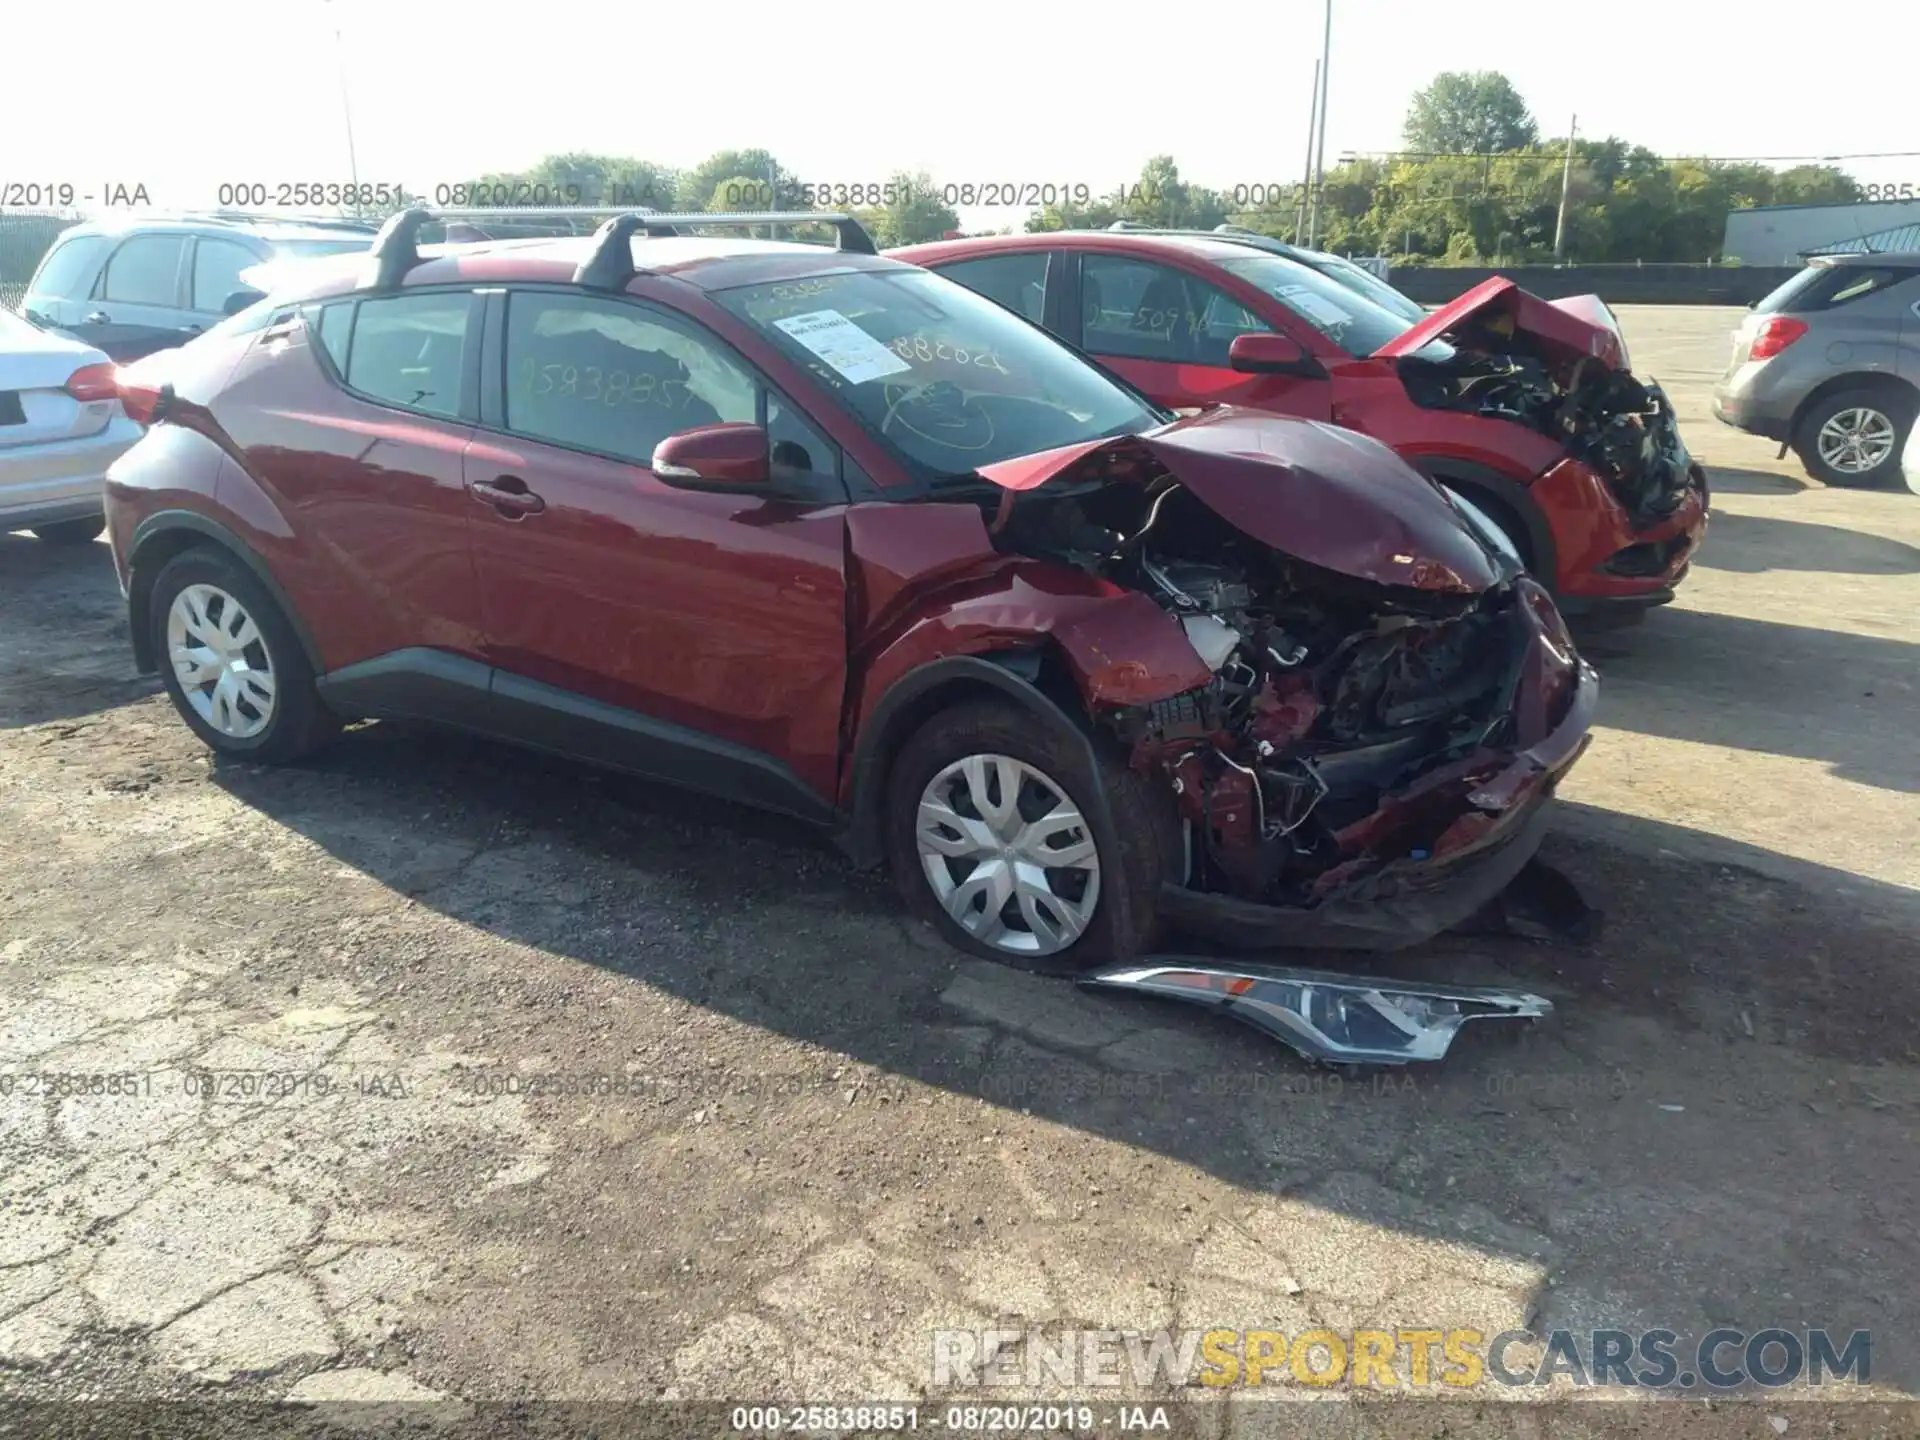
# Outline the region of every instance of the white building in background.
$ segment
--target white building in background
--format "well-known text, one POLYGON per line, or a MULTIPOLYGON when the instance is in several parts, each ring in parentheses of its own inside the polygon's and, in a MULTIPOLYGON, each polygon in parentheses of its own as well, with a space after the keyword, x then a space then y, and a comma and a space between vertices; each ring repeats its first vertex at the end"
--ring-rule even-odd
POLYGON ((1798 266, 1809 252, 1854 248, 1868 236, 1920 223, 1920 198, 1848 204, 1767 206, 1733 211, 1727 216, 1722 249, 1723 261, 1758 266, 1798 266))

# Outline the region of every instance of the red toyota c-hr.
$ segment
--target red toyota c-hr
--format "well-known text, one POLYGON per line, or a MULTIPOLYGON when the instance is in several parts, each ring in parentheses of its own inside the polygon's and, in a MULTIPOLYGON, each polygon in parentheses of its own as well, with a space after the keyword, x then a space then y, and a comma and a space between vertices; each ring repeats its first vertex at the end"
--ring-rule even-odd
POLYGON ((291 761, 358 716, 434 720, 797 815, 832 830, 858 863, 890 862, 908 902, 975 954, 1066 962, 1136 955, 1163 922, 1246 940, 1393 948, 1457 923, 1503 886, 1537 848, 1547 799, 1586 743, 1598 682, 1574 652, 1551 600, 1441 490, 1365 435, 1231 407, 1177 420, 1047 335, 962 286, 874 254, 863 230, 841 216, 842 249, 675 233, 686 217, 618 216, 593 237, 420 250, 421 211, 392 220, 369 256, 314 262, 309 276, 168 356, 122 372, 121 395, 151 429, 109 474, 108 517, 136 653, 202 741, 224 757, 291 761))
POLYGON ((1627 373, 1624 344, 1603 308, 1582 299, 1549 303, 1495 277, 1420 321, 1409 322, 1349 286, 1268 248, 1263 237, 1221 233, 1093 231, 982 237, 900 248, 888 253, 968 285, 1078 346, 1163 405, 1184 410, 1225 403, 1336 423, 1376 437, 1490 517, 1568 615, 1606 614, 1628 619, 1672 598, 1707 527, 1707 477, 1686 451, 1665 393, 1627 373))

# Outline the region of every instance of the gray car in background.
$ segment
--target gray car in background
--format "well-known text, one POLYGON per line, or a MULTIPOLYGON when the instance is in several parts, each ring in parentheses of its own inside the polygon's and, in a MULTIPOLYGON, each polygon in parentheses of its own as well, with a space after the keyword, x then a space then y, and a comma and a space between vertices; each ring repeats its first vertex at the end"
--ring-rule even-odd
POLYGON ((1729 366, 1714 391, 1714 413, 1724 422, 1795 449, 1808 473, 1829 485, 1864 486, 1898 483, 1901 452, 1920 407, 1920 253, 1862 254, 1820 257, 1754 305, 1734 335, 1729 366))
POLYGON ((191 215, 172 218, 119 218, 81 223, 62 232, 38 265, 19 313, 38 327, 88 344, 119 363, 185 343, 235 310, 261 297, 242 280, 243 273, 265 264, 369 248, 375 227, 355 222, 296 222, 241 215, 191 215))

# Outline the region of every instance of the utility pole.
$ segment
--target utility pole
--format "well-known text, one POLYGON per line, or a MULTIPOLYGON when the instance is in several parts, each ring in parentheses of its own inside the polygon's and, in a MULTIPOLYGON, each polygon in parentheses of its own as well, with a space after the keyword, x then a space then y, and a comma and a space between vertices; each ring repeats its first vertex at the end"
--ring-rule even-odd
POLYGON ((1570 187, 1570 177, 1574 148, 1574 134, 1577 127, 1577 113, 1570 120, 1569 132, 1563 169, 1562 188, 1558 210, 1554 246, 1555 264, 1561 263, 1564 252, 1565 229, 1570 187))
MULTIPOLYGON (((357 190, 357 168, 343 42, 340 27, 336 19, 334 29, 338 83, 341 97, 349 157, 350 179, 357 190)), ((322 0, 331 6, 332 0, 322 0)))
POLYGON ((1312 189, 1314 144, 1318 121, 1319 94, 1321 79, 1321 61, 1315 59, 1313 88, 1310 94, 1309 125, 1302 183, 1296 207, 1296 217, 1292 240, 1298 245, 1304 237, 1308 196, 1312 189))
POLYGON ((1318 242, 1321 195, 1324 183, 1324 158, 1326 131, 1326 113, 1330 68, 1330 43, 1332 0, 1325 0, 1323 35, 1323 49, 1319 72, 1319 86, 1318 131, 1310 212, 1308 247, 1315 248, 1318 242))

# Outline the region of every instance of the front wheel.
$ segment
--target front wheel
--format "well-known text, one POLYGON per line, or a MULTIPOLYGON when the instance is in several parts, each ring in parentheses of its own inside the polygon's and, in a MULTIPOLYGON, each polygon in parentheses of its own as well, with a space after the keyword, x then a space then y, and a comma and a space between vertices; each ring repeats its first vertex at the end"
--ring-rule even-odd
POLYGON ((198 737, 220 755, 262 763, 279 763, 296 759, 319 747, 338 730, 338 721, 319 700, 311 667, 287 617, 262 585, 246 568, 224 553, 196 547, 171 559, 155 579, 150 609, 154 653, 159 656, 164 685, 178 712, 198 737))
POLYGON ((910 908, 965 952, 1030 968, 1067 970, 1104 959, 1128 959, 1149 947, 1172 817, 1170 797, 1155 796, 1143 776, 1103 761, 1090 776, 1085 743, 1009 703, 984 700, 936 715, 903 748, 891 769, 887 800, 887 835, 894 878, 910 908), (1096 794, 1105 794, 1116 833, 1106 835, 1089 807, 1096 794))

